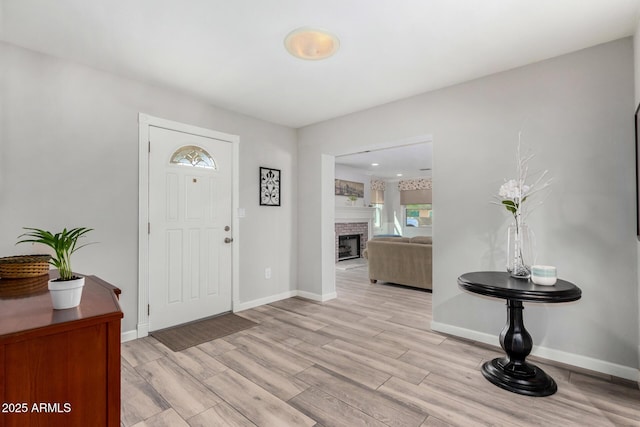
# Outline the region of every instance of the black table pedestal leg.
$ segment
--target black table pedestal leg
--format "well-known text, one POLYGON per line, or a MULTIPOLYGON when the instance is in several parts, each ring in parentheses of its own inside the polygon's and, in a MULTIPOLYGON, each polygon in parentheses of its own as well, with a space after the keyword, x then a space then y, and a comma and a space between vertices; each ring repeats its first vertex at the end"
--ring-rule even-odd
POLYGON ((533 343, 531 336, 525 329, 523 319, 523 302, 515 300, 507 300, 507 322, 500 336, 500 343, 507 357, 497 358, 485 363, 482 368, 483 375, 492 383, 504 389, 520 394, 532 396, 546 396, 554 394, 557 390, 557 386, 554 380, 541 369, 535 365, 527 363, 525 359, 530 354, 533 343))

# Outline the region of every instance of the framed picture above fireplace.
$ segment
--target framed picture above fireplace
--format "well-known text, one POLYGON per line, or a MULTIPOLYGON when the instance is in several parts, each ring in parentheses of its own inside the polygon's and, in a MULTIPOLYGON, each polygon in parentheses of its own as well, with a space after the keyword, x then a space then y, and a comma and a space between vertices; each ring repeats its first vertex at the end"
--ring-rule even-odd
POLYGON ((364 183, 350 181, 339 179, 335 179, 335 195, 340 196, 355 196, 359 198, 364 198, 364 183))

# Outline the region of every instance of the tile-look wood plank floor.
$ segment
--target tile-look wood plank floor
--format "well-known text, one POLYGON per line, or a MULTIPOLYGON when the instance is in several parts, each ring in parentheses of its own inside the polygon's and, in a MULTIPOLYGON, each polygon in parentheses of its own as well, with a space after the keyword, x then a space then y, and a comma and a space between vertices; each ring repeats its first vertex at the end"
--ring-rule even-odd
POLYGON ((431 293, 383 284, 369 285, 366 267, 337 272, 337 299, 322 304, 294 298, 241 312, 240 315, 259 323, 256 327, 176 353, 150 337, 125 343, 122 348, 122 426, 131 426, 389 426, 506 425, 523 426, 607 426, 640 425, 640 392, 636 384, 597 374, 555 366, 536 360, 558 383, 559 391, 551 397, 534 398, 517 395, 497 388, 483 378, 479 368, 484 361, 501 355, 500 351, 431 332, 431 293))

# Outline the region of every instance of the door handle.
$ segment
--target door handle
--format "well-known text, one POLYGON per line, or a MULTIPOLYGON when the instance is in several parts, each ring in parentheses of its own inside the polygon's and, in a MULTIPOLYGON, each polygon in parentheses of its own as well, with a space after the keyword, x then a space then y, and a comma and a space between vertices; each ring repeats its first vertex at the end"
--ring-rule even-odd
POLYGON ((229 243, 233 242, 233 238, 226 237, 224 240, 225 243, 229 243))

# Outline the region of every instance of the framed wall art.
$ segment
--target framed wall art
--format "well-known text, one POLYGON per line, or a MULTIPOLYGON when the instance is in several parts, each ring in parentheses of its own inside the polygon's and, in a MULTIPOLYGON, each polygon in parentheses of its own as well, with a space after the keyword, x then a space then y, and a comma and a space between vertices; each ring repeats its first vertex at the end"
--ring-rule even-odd
POLYGON ((364 183, 350 181, 339 179, 335 179, 335 195, 340 196, 355 196, 360 198, 364 198, 364 183))
POLYGON ((280 191, 281 183, 281 171, 278 169, 260 167, 260 206, 280 206, 281 195, 280 191))

